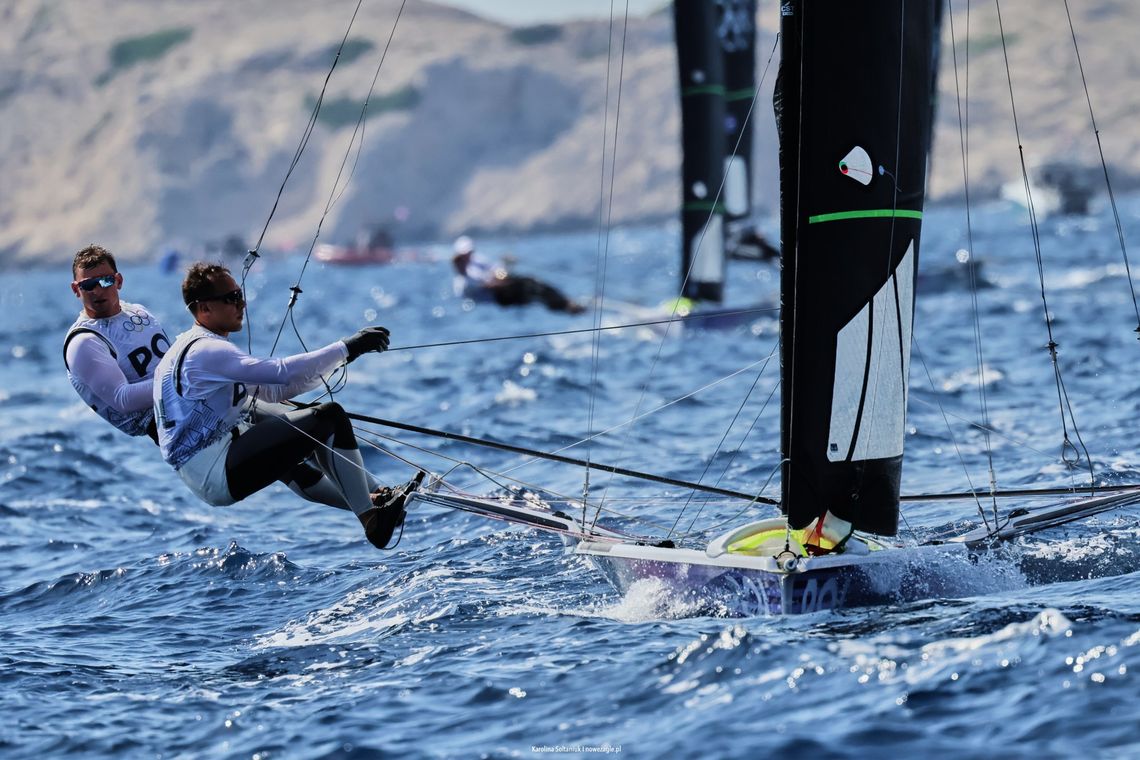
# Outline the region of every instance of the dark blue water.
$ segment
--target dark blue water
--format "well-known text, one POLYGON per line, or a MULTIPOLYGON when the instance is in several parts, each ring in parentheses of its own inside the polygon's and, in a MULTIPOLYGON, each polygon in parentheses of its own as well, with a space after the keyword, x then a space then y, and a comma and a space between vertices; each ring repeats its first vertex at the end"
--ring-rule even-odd
MULTIPOLYGON (((82 407, 63 374, 59 343, 78 308, 65 266, 5 275, 0 316, 3 427, 0 436, 0 642, 0 755, 7 757, 521 757, 611 750, 638 757, 869 756, 1062 756, 1135 757, 1140 664, 1140 584, 1136 513, 1106 515, 1019 543, 955 579, 959 593, 918 603, 780 619, 695 617, 648 587, 620 597, 554 539, 467 514, 426 509, 413 513, 396 551, 376 552, 349 514, 307 504, 277 486, 229 509, 197 503, 147 441, 124 438, 82 407)), ((588 334, 390 352, 356 362, 338 401, 358 412, 553 450, 699 389, 767 356, 775 346, 775 316, 760 315, 744 328, 660 336, 651 330, 608 333, 599 343, 596 379, 588 334)), ((1102 481, 1140 482, 1136 317, 1110 215, 1045 222, 1042 251, 1063 375, 1080 433, 1102 481)), ((1068 485, 1083 478, 1060 462, 1061 425, 1029 229, 1016 209, 997 206, 975 212, 975 259, 983 261, 979 302, 994 473, 1000 486, 1068 485)), ((970 300, 953 253, 967 246, 962 209, 938 209, 926 220, 903 491, 909 493, 986 488, 990 476, 976 383, 978 365, 970 300)), ((462 304, 451 296, 448 261, 443 257, 381 268, 309 268, 294 319, 307 345, 320 345, 370 322, 390 327, 395 347, 589 326, 590 317, 462 304)), ((748 490, 761 488, 779 460, 773 360, 718 453, 717 446, 756 376, 757 367, 595 441, 595 460, 748 490)), ((612 235, 606 297, 650 306, 672 294, 676 229, 640 229, 612 235)), ((598 239, 589 234, 483 242, 486 253, 516 253, 519 270, 547 276, 578 298, 592 296, 598 239)), ((502 472, 525 460, 521 457, 369 427, 368 440, 403 458, 482 494, 498 488, 459 462, 502 472)), ((250 278, 254 347, 268 351, 302 259, 266 257, 250 278)), ((591 492, 623 515, 669 522, 675 488, 592 475, 591 492)), ((175 333, 187 327, 175 276, 130 264, 123 295, 149 305, 175 333)), ((906 506, 904 540, 973 527, 980 521, 970 502, 932 502, 906 506)), ((583 475, 574 468, 538 460, 510 474, 549 491, 580 495, 583 475)), ((733 265, 730 302, 772 298, 776 274, 763 264, 733 265)), ((385 481, 407 478, 411 466, 369 446, 367 464, 385 481)), ((1122 207, 1129 239, 1140 240, 1140 201, 1122 207)), ((710 525, 738 507, 713 503, 697 520, 710 525)), ((300 347, 288 326, 279 353, 300 347)))

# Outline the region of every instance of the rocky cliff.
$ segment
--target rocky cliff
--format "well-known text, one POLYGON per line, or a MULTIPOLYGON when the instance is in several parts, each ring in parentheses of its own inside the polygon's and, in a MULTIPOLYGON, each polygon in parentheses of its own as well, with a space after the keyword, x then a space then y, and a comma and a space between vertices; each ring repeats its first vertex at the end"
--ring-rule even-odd
MULTIPOLYGON (((441 239, 463 231, 523 232, 597 224, 600 208, 617 224, 673 217, 679 204, 679 118, 671 14, 629 19, 622 46, 623 21, 605 21, 521 28, 506 26, 428 2, 365 1, 355 18, 302 155, 285 186, 265 241, 270 247, 309 242, 327 208, 322 240, 348 240, 365 227, 387 225, 399 239, 441 239), (361 131, 356 121, 367 96, 369 109, 361 131)), ((309 0, 85 0, 81 3, 23 0, 0 7, 0 260, 66 261, 78 245, 98 240, 127 258, 149 254, 166 239, 194 244, 235 234, 253 243, 260 236, 357 3, 350 0, 314 3, 309 0)), ((1060 160, 1099 169, 1099 156, 1063 3, 1058 0, 1008 0, 1003 4, 1004 50, 994 5, 961 1, 945 31, 932 198, 959 197, 963 192, 958 93, 969 95, 970 195, 982 198, 1021 174, 1004 59, 1008 52, 1021 138, 1030 167, 1060 160)), ((1140 173, 1140 131, 1135 129, 1140 65, 1134 43, 1140 7, 1125 0, 1070 3, 1105 155, 1122 188, 1140 173)), ((775 210, 776 151, 770 103, 778 53, 762 85, 757 111, 757 204, 775 210)), ((762 72, 776 40, 777 4, 762 1, 758 67, 762 72)))

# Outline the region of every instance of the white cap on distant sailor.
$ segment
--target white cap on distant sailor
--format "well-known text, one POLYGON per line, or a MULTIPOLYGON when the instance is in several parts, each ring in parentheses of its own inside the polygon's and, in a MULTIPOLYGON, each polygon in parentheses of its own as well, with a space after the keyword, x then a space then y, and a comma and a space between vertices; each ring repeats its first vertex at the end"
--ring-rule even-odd
POLYGON ((453 248, 455 255, 463 255, 471 253, 474 251, 474 245, 473 240, 468 236, 464 235, 459 237, 455 240, 453 248))

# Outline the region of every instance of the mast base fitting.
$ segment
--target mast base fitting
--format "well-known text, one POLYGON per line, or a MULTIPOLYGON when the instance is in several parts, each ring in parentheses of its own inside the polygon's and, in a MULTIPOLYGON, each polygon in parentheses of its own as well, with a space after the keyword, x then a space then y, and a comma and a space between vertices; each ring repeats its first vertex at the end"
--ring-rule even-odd
POLYGON ((798 568, 799 557, 794 553, 790 551, 784 551, 775 556, 775 561, 779 569, 784 572, 793 572, 798 568))

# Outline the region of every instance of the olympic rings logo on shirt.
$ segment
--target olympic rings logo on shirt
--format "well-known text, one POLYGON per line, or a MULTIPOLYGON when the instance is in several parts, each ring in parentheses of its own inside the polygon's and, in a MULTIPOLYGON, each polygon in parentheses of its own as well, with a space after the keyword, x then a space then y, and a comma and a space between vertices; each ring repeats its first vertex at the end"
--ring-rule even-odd
POLYGON ((151 320, 149 316, 141 312, 123 312, 129 315, 129 318, 123 321, 123 328, 127 331, 134 331, 141 330, 146 327, 151 325, 151 320))

